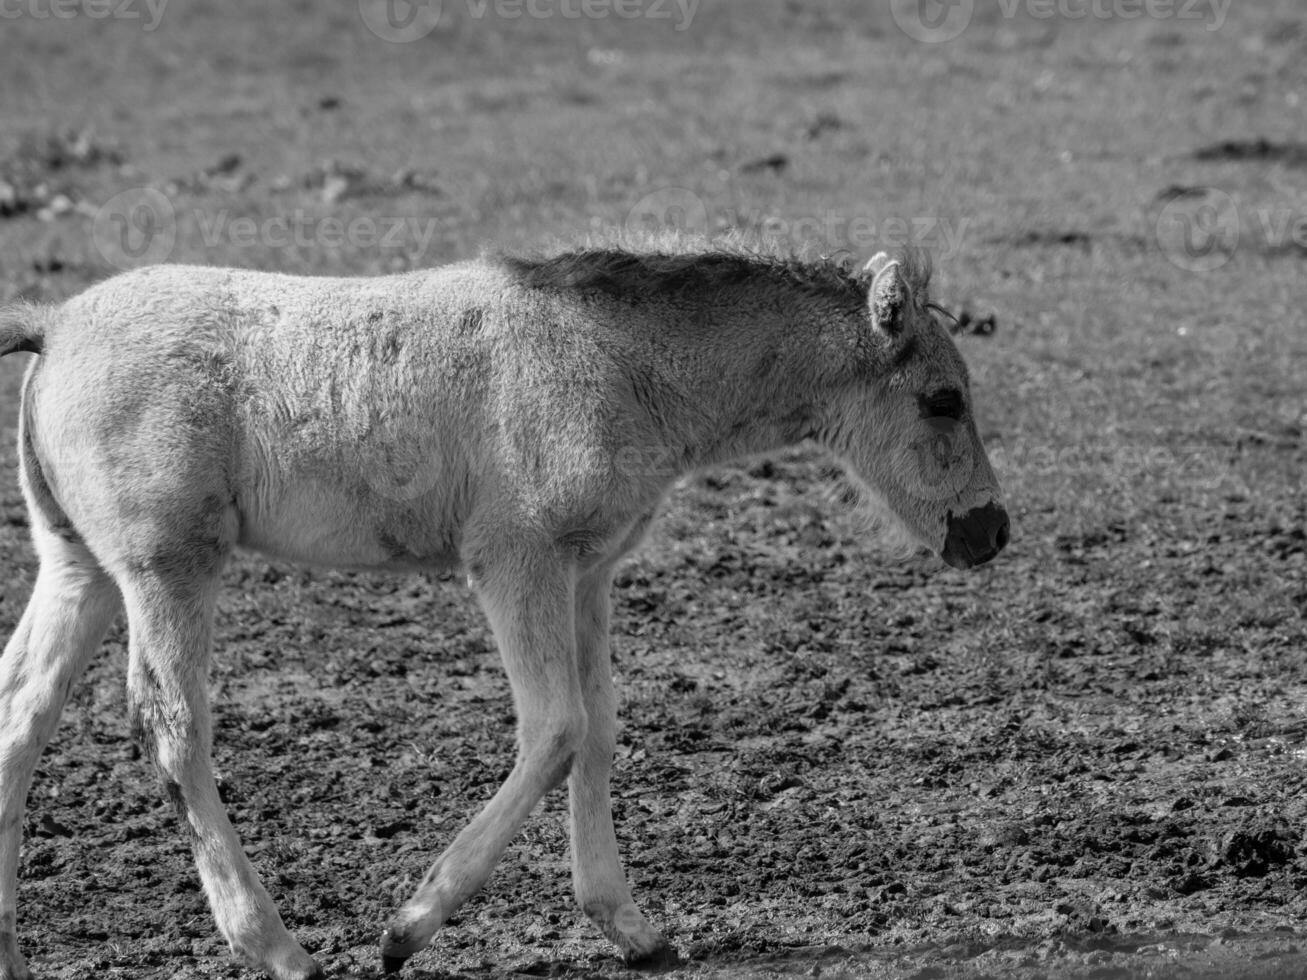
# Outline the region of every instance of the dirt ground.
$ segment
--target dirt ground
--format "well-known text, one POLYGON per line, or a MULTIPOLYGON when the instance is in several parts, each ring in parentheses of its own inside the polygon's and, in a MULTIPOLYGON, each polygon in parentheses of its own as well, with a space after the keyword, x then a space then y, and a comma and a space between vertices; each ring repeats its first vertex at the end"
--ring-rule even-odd
MULTIPOLYGON (((963 574, 932 559, 890 560, 839 503, 838 476, 810 449, 690 477, 676 493, 654 538, 620 575, 614 648, 623 707, 614 807, 626 861, 644 907, 686 958, 673 977, 1046 978, 1307 977, 1307 533, 1307 317, 1304 313, 1307 197, 1307 28, 1296 2, 1234 3, 1223 18, 1131 17, 1120 3, 1082 19, 983 2, 954 41, 913 41, 879 3, 703 2, 691 24, 487 17, 447 0, 438 27, 418 42, 385 43, 369 32, 356 4, 176 2, 152 31, 128 19, 11 17, 0 29, 0 298, 59 299, 114 270, 95 237, 114 194, 149 186, 176 214, 167 259, 331 274, 409 268, 465 257, 490 240, 517 247, 622 224, 648 195, 692 193, 711 228, 789 235, 795 248, 866 253, 894 243, 893 217, 936 253, 943 302, 996 320, 994 334, 963 336, 983 425, 1014 519, 1013 544, 993 566, 963 574), (398 244, 328 239, 325 222, 369 218, 399 227, 398 244), (1188 226, 1220 246, 1185 250, 1171 232, 1188 226), (286 243, 266 223, 290 214, 304 234, 286 243), (251 218, 252 238, 222 222, 251 218)), ((333 976, 379 976, 376 942, 384 919, 512 765, 512 707, 487 627, 458 577, 392 577, 299 568, 242 555, 226 574, 215 658, 216 763, 229 812, 292 930, 333 976)), ((75 693, 32 789, 20 874, 19 940, 40 977, 243 978, 213 928, 181 829, 127 730, 122 624, 75 693)), ((530 820, 489 883, 406 969, 406 977, 624 976, 625 970, 571 902, 563 793, 556 791, 530 820)), ((0 628, 19 617, 35 572, 12 449, 22 354, 0 364, 0 628)))

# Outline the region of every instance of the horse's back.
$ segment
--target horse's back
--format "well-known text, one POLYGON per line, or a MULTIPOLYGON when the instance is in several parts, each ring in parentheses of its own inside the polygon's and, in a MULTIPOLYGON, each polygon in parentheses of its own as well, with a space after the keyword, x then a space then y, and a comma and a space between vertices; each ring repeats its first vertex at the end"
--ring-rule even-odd
POLYGON ((78 509, 97 523, 102 511, 132 498, 156 516, 171 508, 181 524, 195 508, 215 509, 229 500, 239 516, 241 543, 287 557, 338 565, 448 565, 461 501, 453 488, 466 487, 481 436, 478 407, 490 386, 490 361, 476 332, 466 329, 467 311, 483 295, 489 269, 464 265, 373 279, 312 278, 204 267, 160 266, 129 272, 99 284, 53 310, 45 350, 35 369, 27 410, 46 432, 40 446, 46 465, 78 509))

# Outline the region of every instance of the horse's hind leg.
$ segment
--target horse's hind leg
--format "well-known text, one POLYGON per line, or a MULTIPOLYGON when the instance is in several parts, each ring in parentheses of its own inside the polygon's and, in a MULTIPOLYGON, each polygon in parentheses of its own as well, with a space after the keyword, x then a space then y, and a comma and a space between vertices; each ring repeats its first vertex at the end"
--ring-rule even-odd
POLYGON ((305 980, 322 975, 318 966, 291 937, 244 851, 220 801, 211 766, 211 723, 206 688, 221 547, 210 552, 198 543, 187 553, 155 553, 147 563, 129 562, 120 582, 128 615, 130 646, 128 680, 129 700, 138 737, 154 758, 167 793, 191 839, 199 874, 218 926, 235 955, 278 980, 305 980))
POLYGON ((616 698, 612 682, 609 637, 610 595, 612 568, 607 567, 593 571, 578 582, 576 600, 576 631, 580 678, 589 723, 586 738, 578 750, 569 779, 573 876, 576 898, 587 915, 620 950, 631 967, 656 969, 676 964, 676 953, 646 919, 634 902, 620 861, 611 810, 610 775, 616 744, 616 698))
POLYGON ((36 508, 32 508, 33 536, 41 562, 34 590, 19 624, 0 659, 0 980, 28 980, 30 975, 16 941, 16 877, 26 797, 39 756, 52 734, 72 685, 84 669, 120 606, 118 589, 71 529, 53 530, 36 508))

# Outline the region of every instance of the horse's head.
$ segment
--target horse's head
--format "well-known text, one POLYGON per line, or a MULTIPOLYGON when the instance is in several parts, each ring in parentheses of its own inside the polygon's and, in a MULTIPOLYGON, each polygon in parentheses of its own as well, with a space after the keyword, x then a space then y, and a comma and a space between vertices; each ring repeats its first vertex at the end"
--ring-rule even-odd
POLYGON ((993 559, 1009 540, 1009 519, 1001 502, 999 486, 975 426, 967 367, 928 297, 929 263, 920 251, 906 251, 893 259, 881 252, 862 270, 867 286, 867 306, 856 327, 853 379, 842 387, 821 430, 822 439, 846 461, 880 508, 908 541, 929 548, 955 568, 971 568, 993 559))

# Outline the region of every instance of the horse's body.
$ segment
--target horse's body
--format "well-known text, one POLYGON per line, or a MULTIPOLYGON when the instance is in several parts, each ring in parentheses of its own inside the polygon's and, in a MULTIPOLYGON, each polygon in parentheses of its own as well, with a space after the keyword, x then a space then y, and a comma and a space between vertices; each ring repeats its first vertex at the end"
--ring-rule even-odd
POLYGON ((540 261, 489 259, 382 279, 313 279, 209 268, 155 267, 112 278, 54 309, 23 308, 0 315, 0 352, 39 352, 25 383, 20 428, 21 473, 41 566, 31 601, 0 664, 0 980, 29 977, 16 940, 16 871, 23 807, 35 765, 69 690, 115 614, 125 605, 130 629, 129 696, 135 723, 193 840, 199 872, 220 927, 235 952, 280 980, 313 976, 318 968, 286 931, 227 820, 212 779, 206 678, 216 587, 225 558, 236 545, 303 562, 396 570, 463 567, 492 624, 512 686, 519 719, 519 759, 504 786, 441 856, 382 937, 387 966, 398 967, 482 884, 527 813, 551 786, 570 778, 574 878, 578 902, 632 962, 662 962, 674 954, 634 905, 618 858, 607 793, 616 722, 608 652, 609 587, 616 562, 637 543, 674 479, 697 467, 814 438, 842 457, 915 539, 962 567, 986 561, 1006 543, 1006 516, 970 417, 966 370, 946 333, 926 309, 924 268, 878 257, 863 275, 838 267, 718 253, 651 255, 592 250, 540 261))

